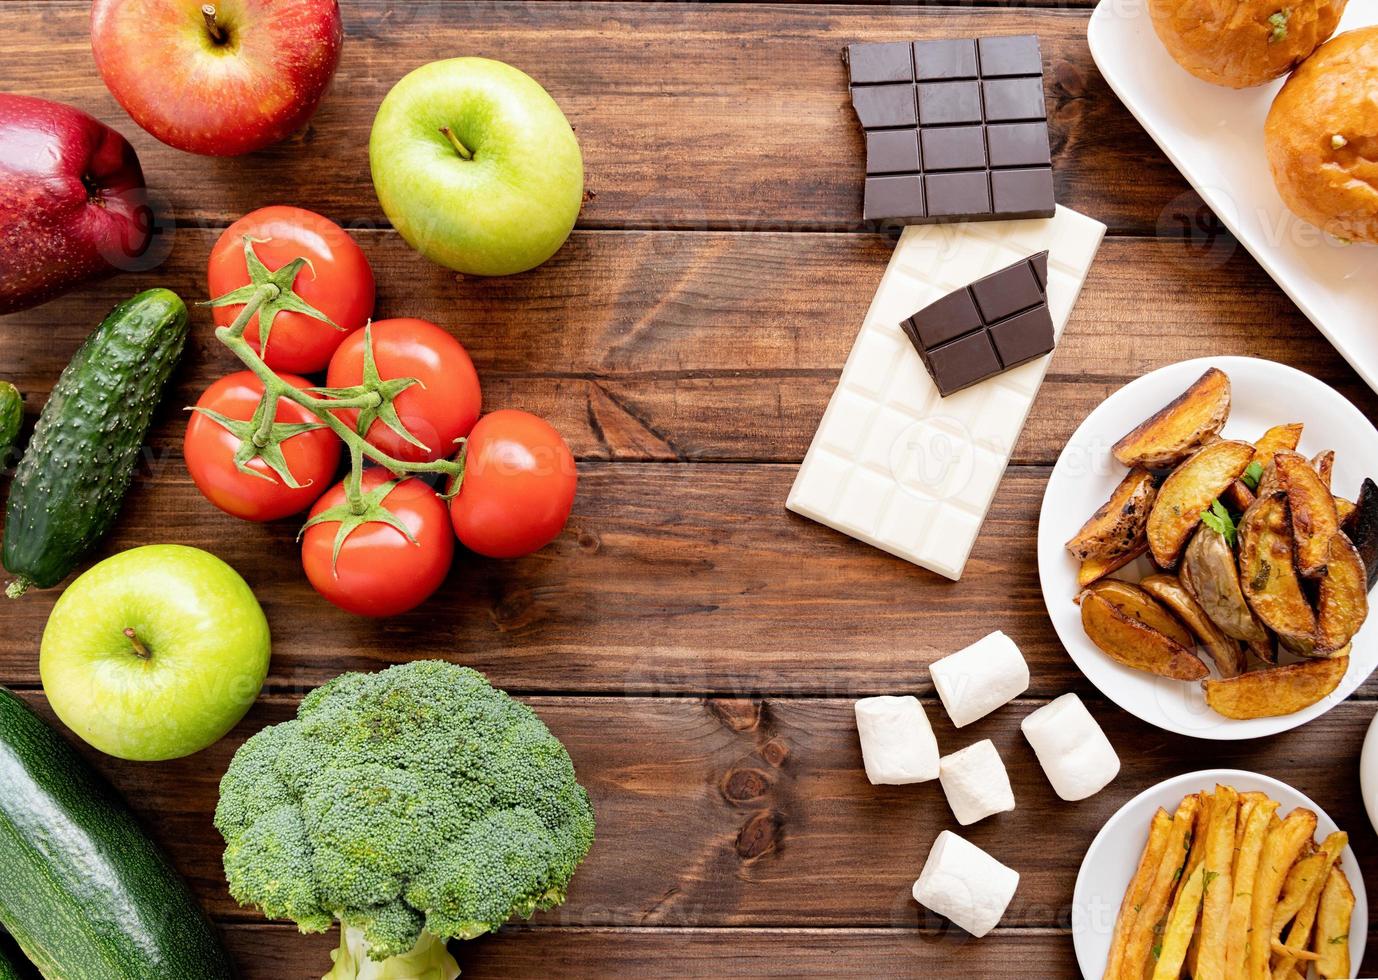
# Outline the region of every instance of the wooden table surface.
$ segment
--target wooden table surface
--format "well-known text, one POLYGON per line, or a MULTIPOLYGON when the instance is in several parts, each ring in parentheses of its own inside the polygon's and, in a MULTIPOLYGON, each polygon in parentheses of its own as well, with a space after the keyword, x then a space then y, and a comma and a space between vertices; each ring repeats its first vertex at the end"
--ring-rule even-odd
MULTIPOLYGON (((122 277, 0 321, 0 373, 29 394, 30 422, 72 351, 118 299, 155 284, 204 300, 207 251, 225 225, 258 205, 294 202, 355 228, 379 279, 379 316, 425 316, 454 330, 480 367, 487 407, 522 407, 550 417, 580 458, 580 490, 567 531, 541 554, 508 564, 462 557, 440 593, 416 612, 382 623, 349 616, 317 597, 300 571, 291 519, 262 527, 229 519, 199 497, 181 461, 182 408, 235 363, 216 344, 204 309, 119 523, 96 557, 143 543, 180 542, 209 548, 240 570, 260 597, 274 631, 273 667, 262 699, 229 738, 189 760, 142 766, 90 755, 123 791, 214 915, 250 980, 319 978, 334 942, 237 908, 226 892, 211 817, 219 775, 244 737, 289 715, 301 694, 338 673, 433 656, 471 665, 534 705, 569 749, 598 810, 598 839, 563 908, 456 949, 467 977, 654 975, 815 976, 1076 976, 1069 911, 1079 861, 1099 826, 1129 797, 1163 778, 1210 765, 1250 768, 1283 779, 1320 802, 1350 834, 1371 891, 1378 885, 1378 844, 1362 810, 1356 767, 1378 682, 1301 730, 1249 743, 1210 743, 1162 733, 1106 702, 1069 661, 1045 615, 1035 568, 1035 524, 1049 468, 1074 427, 1111 391, 1154 367, 1207 354, 1250 354, 1290 363, 1336 387, 1373 418, 1378 400, 1211 215, 1112 94, 1092 63, 1085 38, 1092 0, 962 4, 685 4, 344 0, 347 41, 334 89, 311 125, 282 145, 241 160, 183 155, 145 135, 108 96, 89 55, 88 4, 79 0, 0 1, 0 88, 67 101, 92 112, 130 137, 174 226, 162 268, 122 277), (962 580, 954 584, 784 511, 784 500, 893 245, 859 229, 861 137, 850 110, 839 52, 847 42, 1017 32, 1043 38, 1058 199, 1110 228, 962 580), (418 64, 466 53, 499 57, 535 75, 562 105, 583 144, 590 197, 575 235, 552 261, 530 274, 492 281, 464 279, 425 261, 388 229, 370 185, 366 143, 374 109, 392 83, 418 64), (963 832, 1023 875, 1002 927, 979 942, 916 907, 908 892, 935 835, 955 826, 938 786, 870 787, 864 776, 850 708, 855 696, 917 692, 946 748, 991 736, 1009 766, 1019 808, 963 832), (1078 805, 1057 800, 1017 728, 1026 712, 1070 689, 1086 699, 1124 761, 1109 789, 1078 805), (955 735, 928 682, 926 664, 999 628, 1019 642, 1033 671, 1027 697, 955 735)), ((0 679, 42 707, 36 647, 57 590, 4 605, 0 679)))

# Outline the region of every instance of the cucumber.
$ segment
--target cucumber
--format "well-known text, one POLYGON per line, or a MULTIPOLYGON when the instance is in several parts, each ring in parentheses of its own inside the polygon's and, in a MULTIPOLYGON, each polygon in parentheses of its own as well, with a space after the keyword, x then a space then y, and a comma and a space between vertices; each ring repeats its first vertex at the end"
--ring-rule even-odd
POLYGON ((23 397, 15 386, 8 382, 0 382, 0 466, 8 467, 8 456, 19 435, 23 418, 23 397))
POLYGON ((17 598, 32 584, 45 589, 60 583, 113 523, 132 477, 139 453, 165 384, 181 354, 187 334, 188 314, 182 299, 166 289, 152 289, 117 305, 71 359, 44 407, 11 486, 4 530, 3 565, 15 578, 6 593, 17 598))
POLYGON ((0 922, 48 980, 227 980, 233 976, 232 966, 211 925, 182 880, 115 793, 59 734, 9 691, 0 686, 0 881, 0 922))
POLYGON ((0 945, 0 980, 21 980, 17 967, 6 955, 4 948, 0 945))

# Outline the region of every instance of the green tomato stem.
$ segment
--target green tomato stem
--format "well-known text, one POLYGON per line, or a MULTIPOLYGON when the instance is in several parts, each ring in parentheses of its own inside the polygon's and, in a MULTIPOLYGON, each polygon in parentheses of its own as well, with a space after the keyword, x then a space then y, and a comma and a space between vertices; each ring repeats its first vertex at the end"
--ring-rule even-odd
POLYGON ((247 326, 262 304, 278 296, 281 292, 275 284, 267 283, 250 296, 232 323, 216 330, 216 336, 263 384, 268 409, 253 441, 268 440, 279 400, 286 399, 299 405, 338 436, 350 450, 351 472, 346 481, 347 501, 357 514, 363 506, 361 487, 363 460, 365 456, 397 475, 436 473, 458 478, 463 472, 463 464, 459 461, 443 459, 426 462, 411 462, 399 460, 372 445, 338 417, 339 411, 366 409, 380 404, 381 396, 376 391, 348 399, 331 399, 317 397, 282 380, 243 337, 247 326))

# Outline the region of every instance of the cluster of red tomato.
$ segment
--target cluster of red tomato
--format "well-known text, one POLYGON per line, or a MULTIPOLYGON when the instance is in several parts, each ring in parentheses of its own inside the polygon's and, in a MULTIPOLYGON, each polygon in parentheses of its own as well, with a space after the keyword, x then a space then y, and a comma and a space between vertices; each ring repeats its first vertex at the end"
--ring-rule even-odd
MULTIPOLYGON (((393 402, 402 425, 427 448, 412 444, 378 418, 363 435, 366 441, 399 461, 425 462, 455 455, 457 440, 467 439, 461 491, 448 503, 425 481, 416 477, 402 479, 381 502, 409 530, 411 539, 389 523, 371 522, 351 531, 334 554, 339 521, 309 525, 301 539, 302 562, 313 587, 337 606, 363 615, 392 615, 414 607, 439 588, 452 562, 455 538, 475 553, 494 558, 517 558, 547 545, 564 527, 573 502, 577 476, 571 452, 559 433, 543 419, 522 411, 502 410, 480 417, 481 395, 478 376, 465 348, 445 330, 423 319, 374 320, 369 331, 376 369, 381 379, 414 378, 421 382, 402 391, 393 402)), ((270 207, 248 214, 225 231, 209 256, 209 294, 219 297, 249 283, 243 236, 251 236, 255 255, 272 271, 301 256, 310 261, 298 275, 293 291, 343 329, 288 309, 273 318, 266 351, 260 342, 256 318, 243 335, 280 379, 302 389, 312 386, 302 375, 325 372, 325 387, 344 388, 362 384, 365 368, 365 331, 375 300, 374 275, 360 247, 342 228, 320 215, 292 207, 270 207)), ((241 469, 234 457, 242 441, 210 416, 197 411, 188 423, 183 450, 189 473, 204 496, 227 513, 252 521, 275 520, 310 508, 313 517, 346 501, 345 483, 335 481, 345 444, 329 428, 311 428, 281 442, 282 457, 299 487, 290 487, 256 456, 241 469)), ((196 405, 237 421, 250 421, 266 389, 257 376, 245 369, 217 380, 202 395, 196 405)), ((282 398, 275 421, 288 424, 317 422, 305 408, 282 398)), ((363 472, 364 494, 394 478, 387 470, 373 466, 363 472)), ((216 326, 228 326, 241 308, 215 307, 216 326)), ((359 412, 340 410, 337 417, 355 429, 359 412)))

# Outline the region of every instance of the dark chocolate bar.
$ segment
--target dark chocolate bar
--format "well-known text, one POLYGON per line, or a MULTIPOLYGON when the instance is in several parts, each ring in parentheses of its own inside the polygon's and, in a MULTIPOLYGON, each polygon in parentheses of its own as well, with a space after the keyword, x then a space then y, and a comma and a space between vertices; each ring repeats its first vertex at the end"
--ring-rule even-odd
POLYGON ((1051 352, 1055 345, 1053 325, 1046 299, 1048 253, 1044 251, 1022 260, 951 293, 914 314, 900 325, 919 353, 942 396, 946 396, 999 373, 1051 352))
POLYGON ((1046 217, 1054 213, 1054 195, 1040 47, 1035 35, 850 45, 846 51, 853 108, 865 131, 866 169, 863 215, 868 223, 926 223, 935 221, 1046 217))

